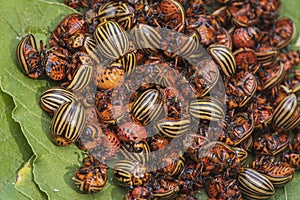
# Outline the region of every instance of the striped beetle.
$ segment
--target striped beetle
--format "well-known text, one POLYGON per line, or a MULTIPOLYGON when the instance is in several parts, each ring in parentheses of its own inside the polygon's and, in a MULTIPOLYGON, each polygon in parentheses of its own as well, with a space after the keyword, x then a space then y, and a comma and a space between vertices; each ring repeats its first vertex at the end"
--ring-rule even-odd
POLYGON ((66 89, 71 91, 75 91, 75 92, 83 89, 88 85, 92 77, 93 69, 93 67, 89 65, 81 65, 76 71, 74 76, 72 80, 69 85, 68 85, 66 89))
POLYGON ((146 182, 149 178, 150 176, 145 166, 140 163, 141 162, 130 160, 125 159, 119 161, 115 164, 113 172, 115 176, 119 181, 128 186, 139 186, 146 182))
POLYGON ((160 120, 155 124, 155 129, 161 136, 169 138, 174 138, 179 137, 188 132, 189 132, 190 126, 190 120, 188 119, 179 119, 168 117, 167 118, 160 120))
POLYGON ((211 181, 209 183, 207 187, 207 192, 209 196, 213 199, 227 199, 242 200, 242 196, 241 192, 238 187, 236 179, 230 179, 221 175, 216 175, 218 176, 213 177, 211 181))
POLYGON ((261 71, 259 74, 260 81, 262 82, 263 87, 262 89, 264 90, 272 88, 279 85, 284 79, 286 74, 286 73, 284 70, 284 65, 281 61, 280 63, 276 64, 269 68, 261 71))
POLYGON ((207 96, 200 99, 193 100, 190 104, 189 109, 190 115, 197 119, 203 120, 216 121, 220 121, 224 119, 225 115, 224 107, 225 107, 219 100, 214 98, 215 97, 207 97, 207 96))
POLYGON ((236 154, 239 159, 242 166, 245 164, 248 158, 248 153, 245 149, 238 147, 232 147, 232 148, 236 153, 236 154))
POLYGON ((29 34, 21 39, 21 40, 18 44, 16 52, 18 64, 19 69, 26 75, 31 78, 35 78, 33 79, 39 78, 45 75, 45 69, 42 65, 42 60, 44 59, 45 55, 45 51, 42 41, 40 44, 41 52, 38 52, 35 39, 33 35, 29 34))
POLYGON ((134 15, 133 8, 126 3, 124 2, 115 2, 111 1, 106 3, 99 7, 98 11, 97 16, 101 23, 102 22, 108 20, 117 22, 120 26, 121 25, 124 30, 128 30, 131 29, 134 21, 134 15))
POLYGON ((155 28, 151 26, 144 24, 137 24, 130 32, 131 38, 133 41, 136 48, 136 49, 140 50, 139 49, 148 54, 155 53, 161 46, 162 37, 160 31, 155 28))
POLYGON ((297 104, 298 104, 297 100, 297 96, 293 93, 291 93, 287 96, 278 104, 273 113, 273 119, 272 123, 274 127, 275 128, 279 129, 281 128, 285 129, 286 127, 290 125, 292 116, 293 116, 297 109, 297 104))
POLYGON ((241 191, 244 197, 251 200, 263 199, 267 199, 274 195, 275 191, 274 185, 265 177, 260 173, 253 169, 249 168, 245 168, 244 171, 239 174, 238 179, 239 188, 241 191))
POLYGON ((56 111, 62 104, 66 102, 77 101, 78 99, 76 95, 69 91, 57 87, 53 87, 43 92, 40 98, 40 105, 42 109, 46 112, 51 115, 53 115, 56 111))
POLYGON ((136 50, 132 50, 134 51, 130 51, 118 60, 118 62, 120 62, 123 68, 126 75, 130 75, 130 73, 134 71, 136 67, 137 63, 137 55, 136 50))
POLYGON ((86 193, 95 193, 101 191, 105 185, 107 180, 107 175, 106 173, 107 167, 94 158, 90 155, 87 156, 89 157, 84 158, 82 162, 84 165, 83 167, 79 167, 76 171, 75 176, 72 178, 75 184, 79 189, 81 192, 86 193))
POLYGON ((139 162, 142 164, 147 164, 149 160, 150 147, 146 141, 137 141, 139 142, 135 142, 132 144, 122 144, 121 147, 120 152, 125 159, 138 161, 139 162))
POLYGON ((220 66, 224 74, 228 77, 230 77, 234 75, 236 70, 236 63, 233 54, 229 48, 224 45, 217 44, 213 44, 208 47, 208 52, 210 53, 220 66))
POLYGON ((263 174, 268 180, 270 180, 275 187, 280 187, 282 186, 291 180, 294 176, 295 169, 288 164, 289 163, 281 162, 275 162, 274 157, 264 156, 257 156, 255 160, 252 163, 252 168, 263 174))
POLYGON ((159 116, 162 110, 163 104, 163 97, 160 91, 156 89, 148 89, 142 93, 136 100, 133 104, 130 112, 133 120, 143 125, 143 126, 147 126, 159 116))
POLYGON ((84 128, 85 123, 86 119, 85 109, 82 104, 76 101, 72 101, 70 102, 66 102, 59 107, 55 113, 52 119, 51 126, 51 132, 53 139, 56 144, 61 146, 65 146, 69 145, 73 143, 78 139, 84 128))
POLYGON ((96 40, 97 46, 102 56, 109 59, 114 60, 119 58, 123 56, 128 52, 129 48, 129 39, 127 34, 123 29, 117 22, 109 21, 104 21, 98 25, 94 33, 94 36, 96 40))
POLYGON ((177 182, 170 181, 162 179, 157 179, 150 183, 150 186, 151 184, 153 190, 152 191, 152 196, 156 198, 163 199, 174 199, 174 196, 179 190, 180 189, 177 182))

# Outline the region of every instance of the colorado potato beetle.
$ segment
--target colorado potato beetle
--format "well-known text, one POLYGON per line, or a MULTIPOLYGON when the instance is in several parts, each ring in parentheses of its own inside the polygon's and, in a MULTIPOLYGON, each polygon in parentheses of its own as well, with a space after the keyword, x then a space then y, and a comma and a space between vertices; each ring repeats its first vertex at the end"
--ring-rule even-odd
POLYGON ((42 93, 42 94, 40 98, 40 105, 42 109, 46 112, 51 115, 53 115, 56 111, 63 103, 68 102, 74 101, 78 101, 78 99, 76 95, 71 92, 64 89, 53 87, 55 88, 51 88, 42 93))
POLYGON ((239 188, 241 191, 243 196, 247 198, 248 199, 254 200, 261 199, 268 199, 272 196, 274 195, 275 191, 274 185, 265 177, 260 173, 253 169, 249 168, 245 168, 244 171, 239 174, 238 179, 239 188))
POLYGON ((129 160, 125 159, 118 161, 114 167, 114 168, 113 172, 116 178, 122 183, 128 186, 140 186, 149 179, 149 174, 146 167, 137 161, 129 160))
POLYGON ((142 164, 147 164, 149 160, 150 147, 146 141, 140 141, 138 142, 134 142, 133 144, 125 143, 121 145, 121 147, 120 152, 125 159, 138 161, 139 162, 142 164))
POLYGON ((177 183, 175 182, 169 181, 162 179, 158 179, 160 180, 153 180, 155 181, 151 184, 153 189, 152 194, 152 196, 157 198, 164 199, 170 199, 174 198, 174 196, 179 190, 180 189, 177 183))
POLYGON ((68 85, 66 89, 71 91, 75 91, 75 92, 83 89, 89 84, 92 77, 93 69, 93 67, 89 65, 82 65, 77 69, 73 78, 69 85, 68 85))
POLYGON ((133 8, 130 7, 127 3, 123 2, 115 2, 111 1, 106 3, 105 3, 99 7, 98 12, 97 14, 100 21, 101 22, 108 20, 114 21, 121 25, 124 29, 124 30, 128 30, 131 29, 134 21, 134 15, 133 8))
POLYGON ((178 30, 178 32, 181 32, 184 27, 185 21, 185 10, 182 5, 181 3, 176 0, 163 0, 158 4, 157 9, 158 15, 162 17, 163 24, 167 27, 170 27, 174 29, 174 30, 178 30))
POLYGON ((133 103, 130 113, 131 111, 131 116, 133 120, 143 125, 143 126, 147 126, 159 116, 162 110, 163 104, 163 97, 160 91, 156 89, 149 89, 145 91, 136 99, 137 100, 133 103))
POLYGON ((45 62, 45 67, 46 75, 51 79, 55 81, 63 80, 66 76, 66 72, 67 72, 69 66, 68 57, 65 55, 59 52, 54 50, 48 54, 46 59, 45 62))
POLYGON ((130 34, 135 45, 136 49, 139 49, 148 54, 156 52, 161 47, 162 37, 160 33, 160 31, 153 27, 145 24, 138 24, 130 30, 130 34))
POLYGON ((103 66, 98 66, 96 69, 96 73, 94 73, 94 76, 95 82, 98 88, 101 89, 106 90, 115 88, 120 87, 124 80, 124 75, 125 73, 123 67, 121 63, 120 63, 115 62, 111 64, 109 68, 103 69, 103 66))
POLYGON ((131 51, 126 54, 118 60, 121 64, 123 68, 126 75, 130 75, 135 69, 137 65, 137 54, 136 50, 132 50, 134 51, 131 51))
POLYGON ((282 18, 276 22, 274 30, 274 34, 271 38, 271 44, 279 49, 281 49, 288 45, 294 38, 296 33, 296 27, 294 23, 291 19, 287 18, 282 18))
POLYGON ((224 108, 225 106, 218 100, 212 97, 203 97, 203 98, 195 100, 194 100, 191 102, 189 107, 190 115, 197 119, 203 120, 216 121, 221 121, 224 119, 225 115, 224 108))
POLYGON ((74 184, 78 187, 81 192, 86 193, 95 193, 101 191, 105 185, 107 180, 107 176, 106 171, 107 167, 93 158, 92 156, 88 156, 90 157, 86 157, 83 161, 84 166, 77 169, 74 177, 73 178, 74 184))
POLYGON ((26 75, 31 78, 39 78, 45 75, 45 69, 42 63, 44 58, 43 57, 45 53, 45 51, 42 41, 41 44, 41 52, 38 52, 35 39, 33 35, 29 34, 21 39, 22 40, 18 43, 17 50, 17 56, 18 66, 21 71, 26 75))
POLYGON ((179 119, 168 117, 167 118, 160 120, 155 124, 155 129, 161 136, 169 138, 174 138, 179 137, 183 135, 188 132, 189 132, 190 128, 190 120, 188 119, 179 119))
POLYGON ((100 145, 101 145, 102 139, 103 141, 102 136, 103 132, 101 128, 97 122, 87 122, 83 130, 81 135, 79 137, 77 142, 77 146, 81 149, 87 151, 89 151, 95 148, 100 145))
POLYGON ((210 197, 214 199, 229 199, 242 200, 242 195, 240 189, 239 191, 238 185, 236 179, 231 179, 223 178, 223 176, 222 175, 218 175, 213 178, 212 179, 209 183, 207 187, 207 192, 210 197))
POLYGON ((129 39, 127 34, 119 24, 115 22, 111 21, 104 21, 98 25, 95 31, 94 36, 96 40, 97 44, 97 46, 102 56, 109 59, 114 60, 119 58, 125 55, 129 49, 129 39))
POLYGON ((232 147, 232 149, 236 152, 237 156, 239 159, 242 166, 247 162, 248 157, 248 153, 245 149, 238 147, 232 147))
POLYGON ((255 49, 258 43, 260 42, 261 38, 261 33, 259 29, 257 27, 253 26, 248 26, 250 27, 244 27, 236 28, 233 33, 232 36, 233 45, 237 48, 247 47, 248 48, 255 49))
POLYGON ((296 110, 297 108, 297 98, 295 94, 293 93, 291 93, 281 101, 279 105, 277 105, 274 111, 273 115, 273 119, 272 123, 275 128, 284 128, 289 125, 291 118, 296 110))
POLYGON ((51 37, 49 41, 50 47, 54 47, 58 46, 63 48, 67 48, 68 40, 74 35, 78 33, 86 33, 87 31, 87 25, 84 20, 82 15, 78 13, 72 13, 64 18, 57 26, 53 31, 51 35, 51 37))
POLYGON ((207 48, 210 53, 220 66, 224 74, 228 77, 230 77, 234 75, 236 70, 236 63, 233 55, 230 49, 224 45, 211 45, 207 48))
POLYGON ((74 101, 70 101, 72 102, 66 102, 59 107, 55 113, 52 119, 51 126, 51 132, 53 139, 56 144, 61 146, 65 146, 69 145, 73 143, 78 139, 84 128, 85 123, 86 119, 85 110, 81 103, 74 101))
POLYGON ((262 156, 261 157, 257 157, 252 163, 252 167, 256 170, 261 173, 269 180, 270 180, 275 187, 280 187, 282 186, 291 180, 294 176, 295 169, 288 164, 284 162, 275 162, 274 157, 262 156))

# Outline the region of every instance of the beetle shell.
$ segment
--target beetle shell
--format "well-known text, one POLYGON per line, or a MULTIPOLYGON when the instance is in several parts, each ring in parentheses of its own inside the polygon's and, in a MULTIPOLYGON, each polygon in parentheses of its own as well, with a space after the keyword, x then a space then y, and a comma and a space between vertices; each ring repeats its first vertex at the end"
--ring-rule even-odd
POLYGON ((143 126, 147 126, 159 116, 162 110, 163 104, 162 99, 162 95, 159 90, 155 89, 149 89, 145 91, 136 99, 136 100, 133 104, 133 105, 131 109, 131 115, 133 120, 143 125, 143 126))
POLYGON ((259 21, 259 17, 257 14, 255 6, 252 3, 248 2, 234 2, 229 5, 227 9, 227 10, 230 14, 232 17, 232 23, 238 26, 251 26, 257 24, 259 21))
POLYGON ((75 184, 79 189, 81 192, 86 193, 95 193, 101 191, 105 185, 107 180, 106 170, 106 166, 102 165, 98 165, 97 167, 93 166, 87 166, 81 167, 76 170, 75 177, 73 177, 73 180, 75 184))
POLYGON ((100 69, 99 72, 96 68, 96 74, 94 74, 94 81, 99 89, 103 89, 106 90, 114 88, 120 87, 124 81, 124 70, 121 65, 120 63, 112 63, 110 67, 109 67, 104 70, 100 69))
POLYGON ((230 49, 227 47, 223 45, 211 45, 207 48, 210 53, 220 66, 224 74, 228 77, 230 77, 234 75, 236 70, 236 63, 233 55, 230 49))
POLYGON ((147 135, 146 129, 142 126, 136 123, 132 122, 127 122, 118 127, 119 128, 117 134, 120 140, 120 141, 127 142, 133 142, 146 141, 147 135))
POLYGON ((64 79, 66 76, 67 69, 69 64, 68 62, 68 58, 64 55, 61 53, 57 51, 52 51, 54 52, 49 53, 46 59, 45 64, 46 75, 51 79, 55 81, 58 81, 64 79))
POLYGON ((139 162, 142 164, 147 164, 149 160, 150 147, 149 146, 147 142, 140 140, 142 141, 136 142, 135 142, 132 144, 125 143, 122 145, 121 146, 120 152, 125 159, 138 161, 139 162))
POLYGON ((122 160, 118 161, 114 167, 114 171, 113 172, 116 178, 121 182, 126 185, 133 186, 139 186, 141 185, 149 179, 149 175, 146 170, 147 170, 146 167, 137 161, 128 160, 124 159, 126 160, 122 160))
POLYGON ((296 27, 294 23, 291 19, 287 18, 283 18, 279 20, 278 20, 275 25, 275 29, 274 31, 275 33, 271 39, 271 43, 273 47, 274 46, 280 49, 284 48, 286 46, 294 39, 296 32, 296 27))
POLYGON ((287 148, 290 141, 290 138, 288 134, 284 133, 283 133, 279 135, 267 133, 265 134, 263 134, 257 138, 255 138, 253 145, 254 152, 258 153, 256 154, 267 155, 275 155, 283 151, 287 148))
POLYGON ((97 122, 87 122, 85 126, 82 133, 79 138, 77 143, 80 149, 84 150, 89 151, 100 145, 102 141, 102 136, 103 132, 101 128, 97 122))
POLYGON ((277 57, 279 53, 278 49, 274 47, 265 45, 258 46, 260 47, 256 49, 257 61, 263 65, 265 67, 266 67, 270 66, 277 57))
POLYGON ((167 27, 171 27, 176 30, 181 29, 180 26, 184 26, 183 25, 185 22, 185 10, 182 5, 178 1, 174 0, 163 0, 158 4, 157 9, 158 15, 161 15, 165 26, 167 27))
POLYGON ((162 37, 159 31, 155 28, 151 26, 144 24, 138 24, 134 27, 133 27, 130 33, 130 34, 132 37, 132 39, 136 48, 137 49, 141 49, 143 52, 148 53, 153 53, 157 51, 157 49, 160 49, 162 38, 162 37))
MULTIPOLYGON (((45 75, 45 69, 42 65, 42 56, 37 50, 37 48, 34 36, 30 34, 21 39, 21 40, 18 44, 16 53, 17 57, 18 65, 19 69, 25 74, 31 78, 39 78, 45 75)), ((43 50, 44 51, 42 43, 41 44, 41 50, 44 54, 43 50)))
POLYGON ((108 20, 114 21, 116 22, 124 28, 124 30, 128 30, 132 28, 133 23, 134 19, 134 13, 132 9, 127 3, 121 2, 107 2, 100 6, 98 10, 98 16, 97 16, 101 22, 108 20))
POLYGON ((137 65, 137 55, 136 50, 132 51, 131 51, 126 54, 121 58, 120 57, 119 61, 121 64, 123 68, 126 75, 130 75, 135 69, 137 65))
POLYGON ((237 147, 232 147, 232 149, 236 152, 237 156, 239 159, 242 166, 247 162, 248 157, 248 153, 245 149, 237 147))
POLYGON ((213 177, 212 179, 209 183, 207 187, 207 192, 210 197, 216 199, 231 199, 242 200, 242 196, 241 192, 238 187, 236 179, 228 179, 230 180, 225 179, 220 175, 213 177))
POLYGON ((225 116, 224 109, 225 105, 224 105, 216 99, 212 97, 204 97, 201 99, 193 100, 190 104, 190 106, 189 107, 191 116, 195 117, 196 119, 214 121, 218 121, 223 120, 225 116))
POLYGON ((270 180, 275 187, 280 187, 282 186, 291 180, 294 176, 295 169, 288 164, 284 162, 276 162, 273 157, 263 156, 257 156, 255 160, 252 164, 252 167, 256 170, 261 173, 269 180, 270 180))
POLYGON ((254 129, 254 122, 253 117, 252 115, 247 113, 248 112, 239 112, 233 116, 232 120, 229 124, 227 128, 227 131, 230 138, 234 143, 234 147, 235 146, 242 142, 249 137, 252 133, 254 129))
POLYGON ((190 120, 188 119, 177 119, 168 117, 168 118, 163 119, 158 121, 155 125, 155 128, 160 135, 164 137, 170 138, 174 138, 179 137, 188 132, 189 132, 190 128, 190 120))
POLYGON ((250 168, 245 168, 244 172, 241 172, 238 178, 239 188, 245 198, 253 200, 262 199, 267 199, 274 195, 275 191, 273 184, 266 178, 260 173, 250 168))
POLYGON ((168 181, 161 179, 157 180, 154 180, 154 182, 152 184, 153 191, 152 192, 153 197, 159 198, 162 199, 173 199, 175 194, 179 191, 179 187, 177 183, 176 182, 168 181))
POLYGON ((71 91, 75 91, 75 92, 83 89, 89 84, 92 77, 93 69, 93 67, 89 65, 81 65, 77 71, 76 71, 74 76, 72 80, 66 89, 71 91))
POLYGON ((255 49, 257 44, 260 42, 261 38, 261 34, 260 30, 256 27, 252 26, 248 27, 244 27, 236 28, 233 33, 232 35, 233 45, 237 48, 241 48, 245 47, 253 49, 255 49))
POLYGON ((120 142, 116 134, 111 131, 112 130, 102 129, 104 134, 102 135, 101 140, 101 145, 97 145, 96 147, 89 150, 90 153, 98 160, 104 162, 112 158, 116 157, 119 152, 120 148, 120 142))
POLYGON ((48 113, 48 114, 53 115, 56 111, 62 104, 66 102, 77 101, 78 99, 76 95, 64 89, 58 88, 51 88, 43 92, 43 93, 40 98, 40 105, 43 110, 48 113))
POLYGON ((237 67, 243 70, 252 72, 254 75, 260 68, 259 64, 258 66, 258 61, 257 56, 254 50, 249 48, 240 48, 233 52, 234 57, 236 62, 237 67))
POLYGON ((51 37, 49 41, 50 47, 54 47, 59 46, 63 48, 67 48, 67 45, 69 38, 78 33, 86 33, 87 31, 87 25, 83 19, 83 15, 76 13, 72 13, 64 18, 57 26, 53 31, 51 35, 51 37))
POLYGON ((187 78, 189 81, 191 85, 196 91, 196 96, 198 97, 202 97, 209 93, 212 90, 219 80, 220 76, 220 72, 217 66, 213 60, 211 59, 204 59, 206 60, 202 60, 200 69, 193 74, 192 76, 187 78))
POLYGON ((284 79, 284 78, 286 74, 283 66, 284 64, 280 62, 281 63, 276 64, 271 68, 270 68, 263 70, 259 73, 260 81, 262 82, 263 86, 263 90, 269 89, 279 85, 284 79))
POLYGON ((84 127, 86 120, 85 110, 81 103, 74 101, 70 101, 72 102, 66 102, 59 107, 55 113, 52 119, 51 126, 51 132, 53 139, 56 144, 61 146, 65 146, 69 145, 73 143, 78 139, 84 128, 84 127))
POLYGON ((109 21, 105 21, 101 23, 97 26, 97 27, 94 34, 95 39, 98 45, 97 46, 102 56, 106 58, 114 60, 119 58, 123 56, 128 52, 129 48, 129 39, 127 34, 119 24, 115 22, 109 21))
POLYGON ((297 98, 295 94, 293 93, 291 93, 281 101, 279 105, 275 108, 273 115, 273 126, 279 128, 284 128, 289 125, 290 121, 291 118, 296 110, 297 106, 297 98))

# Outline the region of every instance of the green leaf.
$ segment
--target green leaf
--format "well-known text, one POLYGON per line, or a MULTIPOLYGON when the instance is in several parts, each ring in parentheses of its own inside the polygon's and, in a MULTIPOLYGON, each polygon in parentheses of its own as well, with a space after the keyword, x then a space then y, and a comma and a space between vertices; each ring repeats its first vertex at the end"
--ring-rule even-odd
POLYGON ((0 90, 0 144, 1 159, 0 166, 0 199, 28 199, 20 193, 15 189, 16 174, 18 170, 29 158, 33 154, 25 138, 22 133, 19 125, 12 119, 11 114, 14 108, 14 104, 12 98, 8 95, 4 93, 0 90))
POLYGON ((20 192, 26 196, 31 199, 47 199, 47 195, 41 191, 39 189, 37 185, 34 181, 33 172, 33 164, 34 156, 32 156, 29 160, 29 161, 25 163, 23 167, 18 171, 17 180, 15 186, 16 189, 20 192))

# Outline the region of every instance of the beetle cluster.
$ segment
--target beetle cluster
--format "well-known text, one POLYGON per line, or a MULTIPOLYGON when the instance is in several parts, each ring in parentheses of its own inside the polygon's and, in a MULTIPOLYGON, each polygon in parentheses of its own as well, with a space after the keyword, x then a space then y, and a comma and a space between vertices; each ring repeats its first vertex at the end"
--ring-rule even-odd
POLYGON ((65 146, 75 143, 82 150, 88 153, 82 162, 83 166, 78 168, 73 179, 80 190, 85 193, 94 193, 102 190, 107 180, 106 172, 108 163, 114 158, 119 158, 113 169, 114 176, 120 185, 129 189, 124 199, 195 199, 194 194, 203 187, 211 199, 242 199, 242 196, 249 199, 269 199, 275 192, 275 187, 279 187, 290 181, 293 177, 295 169, 300 167, 299 131, 300 113, 299 99, 300 89, 300 72, 294 69, 300 62, 300 51, 287 52, 284 48, 292 41, 296 31, 292 20, 288 18, 278 18, 280 0, 249 0, 245 1, 225 0, 192 0, 188 1, 172 0, 138 0, 118 1, 96 0, 65 0, 66 4, 76 9, 80 7, 88 8, 83 14, 74 13, 64 18, 51 33, 48 51, 41 41, 39 52, 34 36, 29 34, 18 43, 17 56, 18 65, 22 72, 31 78, 41 78, 45 76, 59 84, 43 92, 40 101, 41 108, 52 116, 51 135, 56 145, 65 146), (220 85, 220 79, 224 82, 225 94, 209 94, 220 85), (249 152, 255 156, 253 162, 245 166, 249 152), (198 52, 203 46, 212 59, 198 52), (297 132, 295 138, 291 140, 289 131, 297 132), (201 59, 201 66, 196 65, 201 59))

